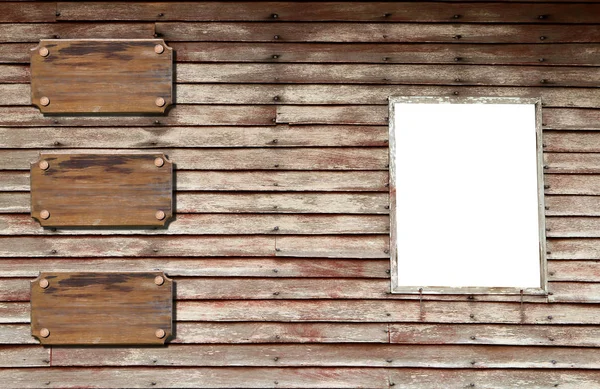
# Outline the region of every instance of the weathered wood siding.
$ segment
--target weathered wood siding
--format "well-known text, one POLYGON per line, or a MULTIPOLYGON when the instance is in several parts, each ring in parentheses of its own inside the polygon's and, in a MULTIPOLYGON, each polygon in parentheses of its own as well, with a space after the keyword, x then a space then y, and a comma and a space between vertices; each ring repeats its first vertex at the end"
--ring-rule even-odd
POLYGON ((505 1, 386 2, 380 3, 218 2, 188 3, 0 2, 0 387, 31 388, 211 387, 352 388, 600 388, 600 27, 600 1, 548 2, 534 0, 524 3, 505 1), (387 96, 394 95, 487 96, 542 96, 543 113, 550 294, 547 299, 529 296, 402 296, 389 294, 389 229, 387 96), (167 230, 43 230, 30 216, 29 165, 43 151, 55 150, 99 152, 141 150, 164 152, 176 165, 176 219, 167 230), (163 38, 176 51, 176 105, 167 116, 43 116, 30 103, 28 51, 42 38, 154 38, 163 38), (30 336, 29 283, 41 271, 126 271, 162 269, 176 281, 176 337, 168 348, 43 348, 30 336))

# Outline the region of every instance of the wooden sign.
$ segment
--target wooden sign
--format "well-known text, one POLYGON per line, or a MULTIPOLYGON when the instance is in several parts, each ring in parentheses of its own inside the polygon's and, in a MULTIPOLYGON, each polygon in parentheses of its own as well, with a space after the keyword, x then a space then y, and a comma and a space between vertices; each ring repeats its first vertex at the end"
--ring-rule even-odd
POLYGON ((31 102, 44 113, 163 113, 173 100, 172 86, 173 78, 173 58, 172 49, 161 39, 139 39, 135 40, 107 39, 101 40, 43 39, 39 45, 31 50, 31 102))
POLYGON ((31 325, 32 335, 45 345, 163 345, 172 333, 172 306, 173 282, 160 271, 153 272, 101 273, 76 272, 70 273, 44 272, 31 283, 31 325))
POLYGON ((172 163, 161 153, 127 154, 49 154, 42 153, 39 160, 31 165, 31 216, 39 221, 42 226, 84 226, 88 227, 105 226, 145 226, 149 227, 164 226, 172 214, 172 194, 173 178, 172 163))

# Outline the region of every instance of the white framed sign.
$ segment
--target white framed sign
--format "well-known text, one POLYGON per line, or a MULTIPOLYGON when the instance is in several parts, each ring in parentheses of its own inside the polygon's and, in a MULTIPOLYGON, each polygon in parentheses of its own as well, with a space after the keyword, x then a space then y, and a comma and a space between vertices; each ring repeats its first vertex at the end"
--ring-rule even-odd
POLYGON ((528 98, 454 98, 432 97, 390 97, 390 182, 392 293, 507 293, 546 294, 546 256, 541 133, 541 100, 528 98))

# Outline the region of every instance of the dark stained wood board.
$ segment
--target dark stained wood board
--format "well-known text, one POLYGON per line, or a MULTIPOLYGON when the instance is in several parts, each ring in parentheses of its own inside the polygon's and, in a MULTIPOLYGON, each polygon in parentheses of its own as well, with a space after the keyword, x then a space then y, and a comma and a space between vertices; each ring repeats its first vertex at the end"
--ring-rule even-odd
POLYGON ((31 50, 31 101, 44 113, 155 113, 162 114, 173 101, 173 51, 160 39, 121 40, 117 39, 93 40, 74 40, 42 39, 39 45, 31 50))
POLYGON ((172 163, 160 152, 150 154, 40 154, 40 159, 31 165, 31 215, 43 226, 163 226, 172 215, 173 207, 172 203, 173 179, 172 163))
POLYGON ((31 332, 43 345, 84 345, 111 344, 162 345, 172 333, 172 299, 173 289, 172 282, 161 271, 154 272, 131 272, 125 273, 111 272, 101 273, 79 272, 70 273, 44 272, 35 280, 31 282, 31 332))

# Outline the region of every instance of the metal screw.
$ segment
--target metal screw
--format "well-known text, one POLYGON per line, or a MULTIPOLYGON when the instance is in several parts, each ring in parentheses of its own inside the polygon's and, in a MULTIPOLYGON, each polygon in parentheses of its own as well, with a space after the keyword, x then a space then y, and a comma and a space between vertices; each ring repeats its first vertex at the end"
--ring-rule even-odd
POLYGON ((274 139, 273 138, 272 143, 278 143, 278 139, 274 139))
POLYGON ((61 12, 60 11, 56 11, 55 16, 60 16, 61 14, 61 12))
POLYGON ((548 206, 543 207, 546 209, 544 210, 548 210, 551 208, 548 206))
POLYGON ((276 13, 272 14, 271 16, 273 19, 277 19, 278 18, 278 14, 274 14, 276 13))
POLYGON ((539 62, 543 62, 546 60, 543 58, 539 58, 538 60, 539 62))
POLYGON ((274 274, 275 273, 278 273, 278 270, 277 269, 273 269, 274 274))
POLYGON ((383 17, 384 16, 385 17, 389 17, 393 14, 389 13, 384 13, 383 17))
POLYGON ((540 15, 539 14, 538 19, 546 19, 547 17, 547 15, 540 15))
POLYGON ((160 13, 159 12, 158 17, 163 17, 164 15, 164 13, 160 13))
POLYGON ((276 40, 277 40, 281 37, 278 35, 274 35, 273 39, 276 40))
POLYGON ((279 229, 278 225, 277 227, 276 225, 273 229, 274 231, 278 231, 279 229))
POLYGON ((556 360, 552 360, 551 362, 552 364, 556 364, 558 362, 556 360))
POLYGON ((48 328, 42 328, 40 331, 40 336, 44 338, 47 338, 50 334, 50 332, 48 328))
POLYGON ((273 294, 274 296, 278 296, 279 294, 279 292, 274 292, 273 294))
POLYGON ((458 62, 463 58, 459 57, 455 57, 454 60, 456 62, 458 62))
POLYGON ((549 319, 550 320, 554 319, 553 318, 553 316, 550 315, 546 317, 549 319))
POLYGON ((163 220, 164 219, 166 215, 164 211, 160 210, 157 210, 155 214, 156 219, 161 220, 163 220))
POLYGON ((155 45, 154 49, 155 53, 160 54, 162 54, 164 51, 164 46, 163 46, 159 44, 155 45))
POLYGON ((156 158, 155 158, 154 162, 155 166, 160 167, 162 167, 163 166, 165 161, 164 162, 163 158, 158 157, 156 158))
POLYGON ((159 125, 160 123, 160 121, 159 120, 155 120, 154 123, 155 125, 159 125))
POLYGON ((453 94, 455 95, 459 95, 459 92, 458 91, 454 91, 453 94))
POLYGON ((281 248, 275 248, 276 253, 277 252, 280 252, 281 250, 281 248))
POLYGON ((549 341, 554 341, 555 339, 553 337, 549 337, 549 341))
POLYGON ((49 252, 52 254, 57 254, 57 250, 55 249, 53 249, 49 252))
POLYGON ((474 296, 473 295, 469 295, 467 298, 467 299, 472 300, 474 300, 474 296))
POLYGON ((280 166, 279 164, 275 164, 274 167, 276 168, 280 166))
POLYGON ((157 97, 159 98, 156 98, 155 102, 156 106, 161 107, 165 105, 165 99, 161 97, 157 97))
POLYGON ((386 362, 390 363, 394 361, 390 358, 389 358, 385 360, 387 361, 386 362))
POLYGON ((454 17, 452 18, 456 19, 460 18, 460 15, 458 14, 456 14, 452 16, 454 17))
POLYGON ((43 106, 48 106, 50 103, 50 99, 48 97, 44 96, 40 98, 40 104, 43 106))
POLYGON ((387 269, 385 270, 386 274, 390 274, 391 272, 391 270, 389 269, 387 269))
POLYGON ((44 289, 48 288, 49 286, 49 281, 47 279, 43 279, 39 281, 39 286, 44 289))
POLYGON ((463 38, 462 37, 461 35, 455 35, 454 34, 453 39, 457 39, 456 40, 463 38))
POLYGON ((164 338, 166 334, 164 330, 162 329, 157 329, 155 332, 155 336, 160 339, 164 338))
POLYGON ((540 83, 544 84, 548 83, 548 80, 547 79, 543 79, 539 81, 541 82, 540 83))
POLYGON ((50 212, 47 210, 42 210, 40 213, 40 217, 45 220, 49 218, 50 216, 50 212))
POLYGON ((460 82, 463 81, 459 78, 455 78, 454 81, 456 82, 460 82))
POLYGON ((154 279, 154 283, 159 286, 164 284, 164 280, 165 281, 163 277, 161 276, 156 276, 154 279))
POLYGON ((474 318, 476 316, 474 314, 470 314, 470 318, 474 318))
POLYGON ((279 57, 279 55, 272 55, 273 60, 274 59, 278 59, 279 57))
POLYGON ((278 96, 274 96, 273 99, 273 101, 279 101, 280 99, 280 97, 278 96))
POLYGON ((49 50, 45 47, 43 47, 39 49, 39 54, 43 57, 47 57, 49 54, 49 50))
POLYGON ((384 253, 388 254, 389 253, 389 249, 384 249, 384 253))
POLYGON ((539 38, 540 40, 544 40, 547 38, 544 36, 540 36, 539 38))
POLYGON ((273 359, 274 361, 278 361, 279 359, 279 357, 274 357, 273 359))
POLYGON ((383 57, 382 59, 383 61, 387 61, 390 59, 387 57, 383 57))
POLYGON ((544 185, 544 189, 549 189, 550 187, 550 185, 544 185))
POLYGON ((40 169, 45 170, 47 170, 49 167, 49 163, 45 160, 41 160, 38 165, 40 169))
POLYGON ((475 336, 471 336, 470 339, 472 340, 476 340, 476 337, 475 336))

